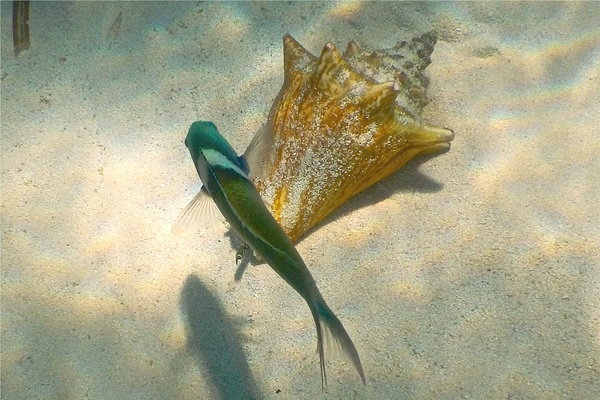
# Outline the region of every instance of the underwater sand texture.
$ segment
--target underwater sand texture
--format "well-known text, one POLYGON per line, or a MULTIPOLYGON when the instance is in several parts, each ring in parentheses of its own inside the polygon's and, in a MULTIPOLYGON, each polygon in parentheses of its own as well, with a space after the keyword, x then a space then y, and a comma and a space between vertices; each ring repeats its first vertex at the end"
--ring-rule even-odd
POLYGON ((598 3, 35 3, 30 6, 30 49, 13 57, 10 2, 1 2, 1 165, 2 169, 1 246, 1 393, 3 399, 323 398, 328 399, 600 399, 600 182, 600 114, 600 35, 598 3), (424 109, 423 122, 452 128, 457 135, 448 154, 414 161, 342 206, 297 245, 329 305, 344 323, 361 356, 367 380, 365 387, 342 356, 327 357, 329 387, 322 392, 313 322, 303 300, 266 265, 248 267, 241 282, 234 282, 235 256, 224 224, 217 220, 194 235, 171 236, 171 224, 200 186, 183 140, 191 121, 209 118, 240 153, 266 118, 283 78, 281 37, 288 32, 314 54, 329 40, 342 47, 351 39, 370 48, 386 48, 432 29, 441 34, 428 68, 430 104, 424 109))

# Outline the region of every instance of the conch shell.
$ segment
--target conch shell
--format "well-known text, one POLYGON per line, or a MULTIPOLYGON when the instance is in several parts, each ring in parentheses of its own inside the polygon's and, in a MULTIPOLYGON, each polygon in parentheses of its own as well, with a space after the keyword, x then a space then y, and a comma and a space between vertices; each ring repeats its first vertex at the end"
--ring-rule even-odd
POLYGON ((389 51, 362 52, 354 42, 350 42, 342 57, 333 44, 327 42, 318 58, 311 54, 289 35, 284 35, 284 84, 271 109, 267 122, 255 136, 246 153, 253 181, 270 210, 292 240, 296 241, 306 232, 348 199, 396 171, 416 155, 448 150, 455 134, 448 129, 422 125, 419 121, 421 110, 427 102, 424 88, 427 82, 421 71, 431 62, 429 57, 436 41, 435 34, 429 33, 414 39, 410 43, 402 42, 389 51))

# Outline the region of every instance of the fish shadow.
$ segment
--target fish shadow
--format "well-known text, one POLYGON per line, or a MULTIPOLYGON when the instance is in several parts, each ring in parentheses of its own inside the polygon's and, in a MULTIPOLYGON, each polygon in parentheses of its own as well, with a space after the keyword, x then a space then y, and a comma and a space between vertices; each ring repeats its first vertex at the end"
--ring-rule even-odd
POLYGON ((260 392, 252 376, 244 353, 242 349, 240 339, 233 324, 218 299, 202 281, 195 275, 189 275, 184 284, 180 298, 180 308, 186 327, 187 349, 192 355, 198 364, 200 370, 208 374, 208 381, 215 394, 214 398, 226 400, 241 399, 260 399, 264 397, 260 392))

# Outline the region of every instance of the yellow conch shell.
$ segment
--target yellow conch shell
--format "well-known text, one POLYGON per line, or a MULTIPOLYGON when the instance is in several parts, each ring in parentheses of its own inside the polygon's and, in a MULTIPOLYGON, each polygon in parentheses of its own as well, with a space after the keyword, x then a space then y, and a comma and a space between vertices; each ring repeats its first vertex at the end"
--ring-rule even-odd
POLYGON ((246 153, 253 181, 270 210, 293 242, 351 197, 391 174, 416 155, 447 150, 454 136, 452 130, 419 124, 418 117, 426 101, 424 88, 426 80, 421 71, 431 62, 429 58, 436 40, 434 34, 425 34, 409 43, 401 42, 393 50, 391 55, 383 51, 363 54, 354 42, 350 42, 343 58, 332 43, 326 43, 319 59, 311 54, 289 35, 284 36, 284 84, 272 107, 267 122, 255 136, 246 153), (380 84, 373 76, 386 81, 380 84))

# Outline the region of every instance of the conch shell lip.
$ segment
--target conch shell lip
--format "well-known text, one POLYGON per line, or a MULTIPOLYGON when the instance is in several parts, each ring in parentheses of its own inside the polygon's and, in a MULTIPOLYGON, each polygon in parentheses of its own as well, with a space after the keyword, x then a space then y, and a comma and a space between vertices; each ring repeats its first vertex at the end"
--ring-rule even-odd
POLYGON ((443 190, 445 184, 420 171, 420 166, 426 163, 437 156, 450 150, 450 144, 440 144, 447 146, 438 151, 427 153, 423 153, 407 162, 404 167, 382 180, 349 199, 348 201, 338 207, 316 224, 304 232, 295 240, 297 244, 321 228, 364 208, 372 206, 385 201, 403 193, 435 193, 443 190))

